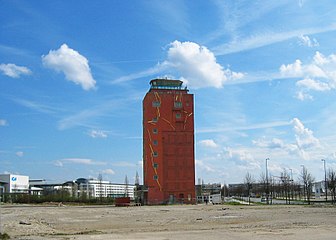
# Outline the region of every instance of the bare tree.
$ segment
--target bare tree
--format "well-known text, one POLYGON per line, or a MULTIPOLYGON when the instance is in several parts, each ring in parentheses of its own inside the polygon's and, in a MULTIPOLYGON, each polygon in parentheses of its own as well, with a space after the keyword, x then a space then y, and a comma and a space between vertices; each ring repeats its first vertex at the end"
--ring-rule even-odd
POLYGON ((247 196, 250 196, 250 192, 253 186, 253 184, 255 181, 252 175, 248 172, 247 172, 244 179, 244 183, 246 186, 247 192, 247 196))
POLYGON ((311 174, 311 173, 308 172, 307 168, 306 168, 303 166, 302 172, 300 178, 301 176, 301 180, 303 183, 304 187, 304 191, 306 195, 308 204, 310 204, 310 200, 312 191, 312 186, 315 179, 311 174))
POLYGON ((253 186, 254 180, 253 176, 248 172, 247 172, 244 179, 244 183, 246 186, 247 191, 247 195, 249 203, 250 205, 250 202, 251 190, 253 186))
POLYGON ((328 184, 327 184, 332 196, 332 201, 333 205, 335 203, 336 193, 336 172, 332 169, 330 168, 328 172, 328 181, 327 179, 328 184))
POLYGON ((259 177, 259 181, 260 185, 262 188, 261 190, 264 195, 268 194, 267 193, 267 181, 266 176, 264 172, 261 172, 260 176, 259 177))
POLYGON ((286 205, 288 202, 290 205, 290 176, 286 169, 283 169, 283 173, 282 171, 281 176, 282 187, 281 189, 283 194, 282 194, 285 198, 286 201, 286 205))
POLYGON ((300 182, 298 182, 291 180, 293 181, 292 184, 292 190, 294 194, 293 196, 297 201, 298 197, 300 200, 301 196, 301 186, 300 182))

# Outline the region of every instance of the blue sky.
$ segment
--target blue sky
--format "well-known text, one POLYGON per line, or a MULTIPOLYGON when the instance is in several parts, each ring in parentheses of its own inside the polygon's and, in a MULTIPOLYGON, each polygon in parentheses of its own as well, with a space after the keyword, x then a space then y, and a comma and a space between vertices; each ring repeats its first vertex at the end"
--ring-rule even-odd
POLYGON ((327 166, 336 169, 336 69, 336 10, 334 1, 166 1, 80 1, 24 1, 0 0, 0 172, 21 174, 56 181, 70 180, 80 177, 96 177, 101 173, 104 179, 123 183, 126 173, 133 182, 137 170, 142 178, 142 100, 149 87, 149 81, 157 76, 183 80, 195 97, 195 120, 196 182, 199 177, 206 182, 236 183, 242 182, 247 172, 251 173, 257 181, 265 168, 265 159, 269 158, 268 166, 271 175, 278 176, 285 168, 288 173, 292 169, 294 179, 298 179, 302 164, 315 176, 316 180, 322 180, 324 176, 322 159, 326 160, 327 166))

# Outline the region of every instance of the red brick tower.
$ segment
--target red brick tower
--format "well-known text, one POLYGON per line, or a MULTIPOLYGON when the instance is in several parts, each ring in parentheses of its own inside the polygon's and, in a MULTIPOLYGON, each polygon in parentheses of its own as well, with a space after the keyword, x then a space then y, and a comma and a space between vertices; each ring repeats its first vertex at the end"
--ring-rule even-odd
POLYGON ((158 204, 179 202, 190 203, 195 203, 195 181, 194 146, 194 128, 193 105, 193 94, 189 94, 187 88, 182 88, 182 81, 178 80, 158 79, 150 80, 151 87, 143 101, 143 168, 144 184, 148 191, 145 194, 145 203, 150 204, 158 204))

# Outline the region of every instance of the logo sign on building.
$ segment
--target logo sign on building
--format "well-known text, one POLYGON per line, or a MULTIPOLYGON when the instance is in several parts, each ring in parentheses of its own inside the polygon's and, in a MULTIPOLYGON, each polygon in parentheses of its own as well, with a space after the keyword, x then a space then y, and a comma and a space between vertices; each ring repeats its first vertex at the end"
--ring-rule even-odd
POLYGON ((12 176, 11 181, 17 181, 17 177, 13 177, 12 176))

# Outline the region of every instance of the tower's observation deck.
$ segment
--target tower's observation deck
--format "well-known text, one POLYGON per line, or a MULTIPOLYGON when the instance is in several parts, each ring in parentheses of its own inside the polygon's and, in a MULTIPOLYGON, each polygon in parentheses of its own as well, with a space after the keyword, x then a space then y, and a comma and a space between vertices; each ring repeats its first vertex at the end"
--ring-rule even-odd
MULTIPOLYGON (((178 90, 182 90, 182 86, 183 82, 181 80, 177 80, 159 79, 154 79, 150 81, 151 89, 169 89, 178 90)), ((186 90, 186 89, 187 88, 183 89, 186 90)))

